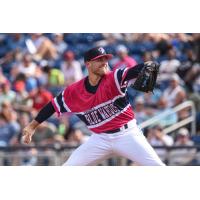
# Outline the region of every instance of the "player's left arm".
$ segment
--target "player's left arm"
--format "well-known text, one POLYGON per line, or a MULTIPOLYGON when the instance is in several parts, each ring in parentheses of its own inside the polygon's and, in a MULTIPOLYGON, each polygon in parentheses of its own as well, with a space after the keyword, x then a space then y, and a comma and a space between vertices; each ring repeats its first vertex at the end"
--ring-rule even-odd
POLYGON ((147 61, 149 62, 142 63, 130 68, 125 68, 123 71, 121 79, 120 85, 124 86, 129 84, 127 82, 132 79, 136 78, 136 80, 134 84, 131 86, 135 89, 143 92, 147 92, 151 91, 152 92, 155 86, 157 77, 159 70, 159 63, 152 61, 147 61))
POLYGON ((122 69, 118 69, 114 71, 114 75, 116 84, 118 89, 121 92, 119 93, 125 94, 126 89, 128 85, 128 81, 132 79, 137 78, 137 77, 142 69, 143 69, 144 65, 143 62, 142 64, 138 64, 134 66, 129 68, 127 67, 122 69))
POLYGON ((122 76, 122 82, 124 81, 128 81, 132 79, 137 78, 137 77, 142 69, 143 69, 144 65, 144 63, 140 63, 142 64, 138 64, 134 66, 129 68, 125 68, 124 71, 123 75, 122 76))

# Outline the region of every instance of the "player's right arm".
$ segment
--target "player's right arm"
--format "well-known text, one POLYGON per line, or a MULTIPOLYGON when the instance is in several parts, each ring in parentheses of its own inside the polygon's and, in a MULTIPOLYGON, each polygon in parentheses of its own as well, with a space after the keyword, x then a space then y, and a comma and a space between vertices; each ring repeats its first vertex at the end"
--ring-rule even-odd
POLYGON ((70 98, 70 94, 71 90, 69 88, 71 87, 67 87, 66 89, 57 96, 54 98, 40 110, 38 114, 23 130, 22 135, 23 135, 22 139, 24 143, 29 144, 36 129, 43 121, 45 121, 56 112, 58 116, 59 116, 64 113, 68 112, 72 112, 71 111, 68 106, 67 101, 68 98, 70 98))
POLYGON ((52 102, 50 102, 44 106, 39 112, 37 116, 23 129, 22 134, 22 139, 24 143, 29 144, 31 142, 32 136, 33 136, 36 129, 42 122, 46 120, 52 115, 56 112, 52 102))

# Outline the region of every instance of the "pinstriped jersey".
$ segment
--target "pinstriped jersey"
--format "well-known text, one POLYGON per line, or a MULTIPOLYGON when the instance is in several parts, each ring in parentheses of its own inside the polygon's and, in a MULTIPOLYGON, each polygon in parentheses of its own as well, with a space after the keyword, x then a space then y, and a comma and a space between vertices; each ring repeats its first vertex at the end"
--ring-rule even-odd
POLYGON ((131 106, 127 99, 126 92, 128 83, 125 79, 128 68, 120 69, 110 72, 104 75, 101 80, 95 93, 90 93, 86 88, 85 84, 86 78, 83 79, 69 86, 61 93, 56 97, 52 99, 52 103, 58 115, 67 112, 71 112, 77 115, 87 126, 92 132, 98 133, 102 133, 106 131, 116 129, 121 127, 125 124, 127 124, 130 120, 134 119, 134 114, 131 106))

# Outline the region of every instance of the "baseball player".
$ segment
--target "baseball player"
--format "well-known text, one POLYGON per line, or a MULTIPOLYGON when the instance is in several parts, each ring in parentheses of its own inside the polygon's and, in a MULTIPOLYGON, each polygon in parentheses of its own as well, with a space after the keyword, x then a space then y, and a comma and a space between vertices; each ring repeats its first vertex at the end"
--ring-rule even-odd
MULTIPOLYGON (((34 120, 32 120, 23 130, 23 142, 29 144, 37 126, 56 112, 59 116, 66 112, 71 112, 77 115, 87 126, 91 130, 92 134, 88 140, 74 151, 64 165, 73 166, 97 165, 102 161, 115 155, 125 157, 141 165, 150 166, 159 166, 164 165, 146 139, 138 126, 131 106, 126 97, 126 93, 128 81, 134 78, 136 78, 145 65, 145 63, 137 65, 133 67, 121 69, 117 69, 114 71, 109 71, 108 60, 112 58, 112 54, 107 54, 103 47, 96 47, 86 52, 84 56, 85 64, 88 70, 88 76, 77 82, 69 86, 56 97, 51 100, 47 105, 43 107, 34 120)), ((151 65, 156 63, 150 62, 151 65)))

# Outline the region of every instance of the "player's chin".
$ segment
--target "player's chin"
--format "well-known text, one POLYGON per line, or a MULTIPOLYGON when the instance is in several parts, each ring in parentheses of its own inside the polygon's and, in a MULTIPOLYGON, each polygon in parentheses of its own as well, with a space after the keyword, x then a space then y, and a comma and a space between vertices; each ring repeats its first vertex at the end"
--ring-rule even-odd
POLYGON ((103 67, 99 69, 99 73, 100 75, 104 75, 108 72, 108 68, 107 67, 103 67))

